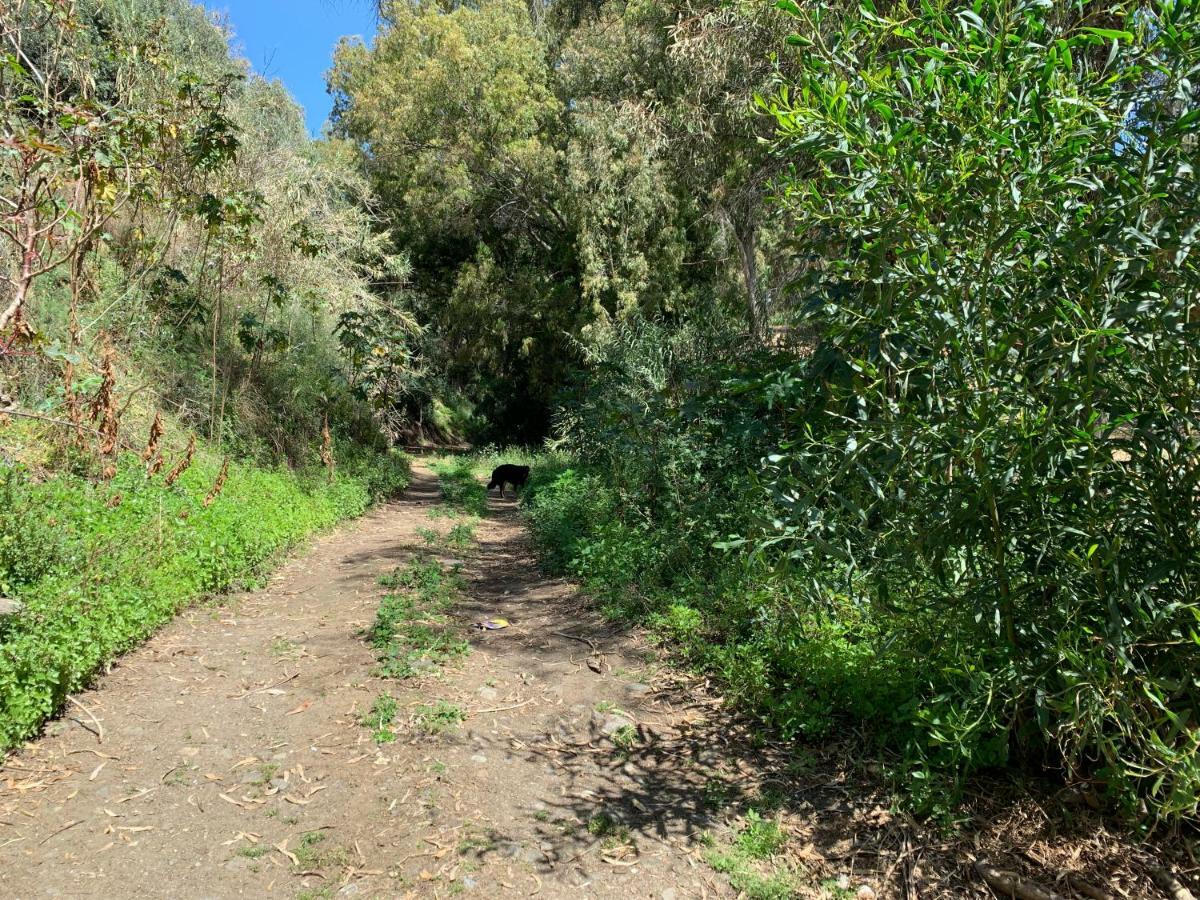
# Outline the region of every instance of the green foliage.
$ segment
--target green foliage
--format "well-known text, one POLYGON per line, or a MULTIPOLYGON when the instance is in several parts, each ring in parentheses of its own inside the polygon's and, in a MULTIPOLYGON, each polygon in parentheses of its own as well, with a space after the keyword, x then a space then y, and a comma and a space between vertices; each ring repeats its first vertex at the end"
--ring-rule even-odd
MULTIPOLYGON (((6 376, 22 406, 61 414, 63 367, 69 363, 83 382, 105 336, 120 350, 122 394, 138 381, 165 408, 180 408, 184 423, 234 455, 273 464, 282 458, 301 468, 311 462, 327 421, 337 440, 380 448, 379 424, 396 433, 396 420, 357 387, 357 361, 338 344, 333 331, 341 314, 400 310, 395 290, 373 289, 376 283, 400 286, 407 263, 374 228, 369 187, 347 146, 308 139, 300 109, 280 85, 249 74, 247 65, 233 56, 222 28, 190 0, 135 0, 120 4, 91 0, 65 4, 15 0, 0 75, 0 118, 17 143, 0 161, 0 193, 28 204, 40 263, 27 275, 21 272, 21 251, 0 253, 5 271, 21 300, 13 320, 0 308, 0 331, 7 347, 18 322, 35 352, 5 360, 6 376)), ((10 230, 0 242, 17 244, 29 237, 10 230)))
POLYGON ((468 523, 458 523, 451 527, 446 536, 446 545, 454 549, 464 550, 470 548, 474 543, 475 538, 473 525, 468 523))
POLYGON ((1200 362, 1193 303, 1200 279, 1191 251, 1200 192, 1190 176, 1198 124, 1188 78, 1200 59, 1200 24, 1191 5, 1037 7, 997 0, 967 11, 937 2, 895 17, 849 6, 827 14, 797 7, 798 31, 828 39, 801 45, 802 77, 764 104, 780 126, 780 147, 807 168, 785 186, 800 246, 826 255, 807 284, 825 338, 820 352, 773 385, 793 439, 781 442, 761 472, 777 516, 754 540, 786 552, 788 565, 812 577, 804 606, 835 586, 829 574, 845 570, 848 592, 880 628, 871 644, 894 641, 931 660, 914 712, 913 764, 962 773, 1019 758, 1060 757, 1068 774, 1103 780, 1114 800, 1132 810, 1142 798, 1156 818, 1195 818, 1200 787, 1196 618, 1200 523, 1196 437, 1200 431, 1193 373, 1200 362))
POLYGON ((481 482, 471 459, 466 457, 457 457, 437 461, 431 465, 438 476, 442 497, 448 506, 471 515, 482 517, 487 513, 487 494, 485 483, 481 482))
MULTIPOLYGON (((479 5, 386 4, 379 34, 371 48, 347 41, 340 46, 330 79, 335 98, 334 120, 340 133, 370 151, 365 165, 381 195, 387 220, 413 260, 412 310, 437 340, 408 342, 420 360, 451 383, 440 399, 463 393, 514 432, 545 430, 548 401, 568 357, 565 336, 578 330, 581 311, 567 281, 546 277, 546 263, 570 269, 572 250, 562 230, 566 220, 558 190, 559 158, 555 145, 565 106, 552 89, 552 71, 525 4, 514 0, 487 0, 479 5)), ((435 420, 436 375, 417 389, 426 419, 435 420)))
POLYGON ((631 724, 627 724, 620 727, 611 735, 611 739, 615 747, 623 754, 628 755, 636 746, 638 739, 638 733, 636 727, 631 724))
POLYGON ((1186 76, 1200 59, 1192 7, 1032 7, 997 0, 966 11, 938 2, 884 14, 867 5, 796 5, 798 69, 788 84, 760 103, 780 128, 775 150, 794 163, 779 192, 803 272, 794 289, 809 309, 814 352, 805 356, 751 350, 706 321, 617 328, 590 348, 589 366, 559 418, 560 442, 577 457, 569 473, 536 485, 527 502, 536 539, 550 567, 579 575, 613 613, 650 619, 699 665, 722 675, 732 695, 787 735, 821 736, 849 725, 902 753, 910 795, 926 809, 951 803, 962 778, 987 767, 1054 761, 1066 777, 1102 782, 1116 807, 1147 810, 1144 826, 1198 816, 1197 543, 1200 539, 1195 388, 1197 271, 1191 251, 1200 191, 1190 176, 1198 125, 1186 76), (1096 34, 1097 15, 1132 37, 1096 34))
MULTIPOLYGON (((616 322, 681 316, 701 308, 737 320, 742 330, 762 336, 794 268, 781 258, 780 228, 766 213, 765 187, 783 164, 768 151, 769 120, 747 114, 752 94, 775 84, 786 22, 766 5, 747 1, 652 5, 567 1, 544 10, 513 0, 489 0, 475 5, 384 4, 381 30, 369 48, 351 40, 341 44, 330 80, 337 132, 359 146, 390 226, 413 262, 409 309, 425 332, 383 345, 371 366, 392 370, 390 347, 402 347, 419 373, 396 379, 391 395, 410 405, 419 394, 423 424, 432 420, 430 398, 469 397, 475 415, 468 424, 473 439, 539 440, 545 436, 557 392, 582 356, 616 322)), ((370 325, 387 334, 397 331, 386 314, 370 325)))
POLYGON ((61 532, 54 527, 54 522, 37 515, 35 503, 23 486, 27 474, 17 469, 5 468, 0 479, 0 596, 13 597, 26 586, 35 583, 60 565, 64 551, 61 532))
POLYGON ((587 830, 589 834, 598 837, 605 837, 616 833, 620 827, 618 823, 613 817, 606 813, 601 812, 591 816, 587 823, 587 830))
POLYGON ((757 859, 765 859, 775 855, 781 850, 787 840, 786 834, 777 822, 765 819, 754 808, 746 812, 746 825, 735 840, 735 846, 750 858, 757 859))
POLYGON ((439 700, 436 704, 428 705, 419 705, 413 709, 413 723, 418 730, 428 735, 439 735, 456 730, 458 725, 466 719, 466 713, 461 707, 444 700, 439 700))
POLYGON ((794 878, 786 872, 775 872, 768 875, 761 874, 753 868, 744 855, 733 852, 712 850, 705 853, 705 858, 715 871, 728 875, 732 886, 750 900, 792 900, 798 893, 794 878))
POLYGON ((361 724, 372 729, 374 741, 378 744, 390 743, 395 740, 396 736, 393 730, 389 727, 394 720, 398 709, 398 701, 388 693, 380 693, 373 703, 371 708, 360 720, 361 724))
POLYGON ((616 499, 604 489, 600 477, 584 475, 572 468, 556 472, 540 467, 532 470, 525 498, 525 507, 532 526, 532 531, 542 564, 551 573, 560 574, 572 571, 572 566, 590 546, 589 540, 598 524, 610 517, 616 499))
POLYGON ((374 622, 365 635, 376 653, 379 674, 384 677, 407 679, 429 673, 469 652, 469 644, 455 635, 450 619, 445 614, 461 586, 461 579, 456 572, 449 572, 435 559, 415 559, 405 567, 379 580, 382 586, 402 591, 385 595, 381 602, 374 622))
POLYGON ((86 686, 94 673, 113 658, 137 645, 191 601, 226 589, 261 570, 273 558, 308 535, 362 512, 382 493, 398 491, 407 481, 407 462, 397 455, 357 460, 357 475, 344 471, 330 484, 321 471, 272 470, 231 462, 223 492, 208 506, 203 505, 221 466, 214 460, 200 459, 171 487, 145 477, 144 467, 135 456, 126 455, 111 483, 98 484, 64 472, 39 482, 20 469, 0 465, 0 485, 8 502, 0 508, 0 581, 26 608, 4 625, 0 643, 0 747, 11 748, 33 733, 72 693, 86 686))
POLYGON ((732 886, 747 897, 759 900, 787 900, 798 895, 796 878, 788 867, 770 863, 783 849, 787 841, 787 834, 777 822, 763 818, 757 810, 749 809, 746 813, 744 825, 734 839, 732 845, 724 849, 711 849, 704 857, 715 870, 728 875, 732 886))

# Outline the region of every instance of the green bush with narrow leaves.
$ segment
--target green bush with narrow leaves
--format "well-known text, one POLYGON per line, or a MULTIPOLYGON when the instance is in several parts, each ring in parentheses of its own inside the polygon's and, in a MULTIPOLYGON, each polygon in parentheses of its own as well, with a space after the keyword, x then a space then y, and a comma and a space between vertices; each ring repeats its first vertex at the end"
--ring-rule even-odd
POLYGON ((707 340, 699 325, 618 327, 560 417, 561 442, 578 455, 579 478, 602 484, 615 497, 605 521, 557 527, 579 503, 567 485, 535 498, 533 525, 600 596, 677 634, 690 655, 725 678, 732 695, 788 735, 821 735, 846 723, 893 747, 917 805, 934 810, 973 772, 1003 766, 1055 767, 1067 779, 1101 787, 1112 805, 1148 828, 1200 817, 1200 313, 1196 245, 1200 184, 1195 177, 1200 116, 1191 83, 1200 60, 1200 9, 1188 2, 1060 4, 986 0, 972 4, 784 3, 796 24, 797 74, 759 104, 778 126, 775 152, 790 164, 779 184, 780 208, 793 224, 797 298, 809 308, 812 354, 792 357, 707 340))

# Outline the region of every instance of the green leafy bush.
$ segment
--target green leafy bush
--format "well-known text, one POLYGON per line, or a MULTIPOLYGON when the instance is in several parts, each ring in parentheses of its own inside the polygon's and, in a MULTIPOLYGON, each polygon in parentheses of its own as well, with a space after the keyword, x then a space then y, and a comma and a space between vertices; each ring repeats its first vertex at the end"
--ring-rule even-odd
POLYGON ((270 470, 233 462, 221 494, 207 507, 202 504, 220 469, 214 460, 199 459, 171 488, 145 477, 142 463, 130 454, 121 459, 118 474, 109 484, 65 474, 35 483, 24 470, 6 467, 0 473, 0 483, 10 501, 0 513, 0 576, 25 607, 0 636, 0 747, 12 747, 30 735, 105 663, 140 643, 184 606, 203 596, 227 589, 311 533, 363 512, 376 499, 407 484, 407 462, 402 456, 386 455, 357 461, 357 476, 342 472, 330 484, 323 471, 270 470))
POLYGON ((1200 412, 1193 375, 1200 361, 1195 302, 1200 280, 1192 252, 1200 190, 1192 171, 1199 125, 1190 79, 1200 59, 1200 20, 1191 4, 1035 4, 990 0, 968 9, 943 1, 893 15, 859 4, 794 8, 800 37, 798 83, 763 104, 780 126, 780 146, 806 173, 784 185, 801 249, 825 257, 806 281, 824 343, 788 386, 772 375, 792 440, 779 442, 762 473, 778 502, 775 517, 754 540, 777 542, 813 589, 798 601, 814 605, 839 569, 852 573, 855 601, 871 611, 869 643, 898 645, 929 663, 914 712, 913 764, 959 773, 1016 760, 1060 759, 1066 774, 1105 782, 1112 797, 1131 811, 1144 801, 1154 817, 1176 820, 1200 815, 1198 636, 1200 550, 1200 412))
POLYGON ((580 575, 612 610, 656 620, 697 662, 724 676, 731 694, 787 734, 818 736, 851 722, 904 754, 915 799, 926 805, 974 771, 1008 764, 1058 765, 1064 776, 1105 784, 1115 807, 1147 810, 1145 826, 1200 816, 1200 599, 1200 412, 1194 374, 1200 367, 1195 298, 1200 287, 1193 251, 1200 185, 1191 175, 1200 124, 1189 75, 1200 62, 1200 21, 1188 4, 1066 6, 993 0, 968 9, 942 1, 887 14, 868 4, 783 4, 797 16, 797 82, 761 104, 779 126, 778 152, 795 162, 782 188, 804 274, 795 287, 811 310, 814 351, 805 357, 749 351, 713 333, 714 323, 614 327, 559 418, 560 440, 577 457, 570 480, 542 489, 531 501, 531 522, 551 566, 580 575))
POLYGON ((590 544, 599 526, 610 519, 615 500, 614 494, 605 488, 599 476, 585 474, 572 468, 552 473, 539 467, 532 470, 529 488, 524 500, 524 505, 543 566, 552 574, 564 574, 572 570, 572 565, 590 544))
POLYGON ((53 523, 35 515, 26 492, 18 489, 22 473, 6 468, 0 475, 0 596, 12 596, 24 586, 35 582, 59 565, 64 549, 53 523))

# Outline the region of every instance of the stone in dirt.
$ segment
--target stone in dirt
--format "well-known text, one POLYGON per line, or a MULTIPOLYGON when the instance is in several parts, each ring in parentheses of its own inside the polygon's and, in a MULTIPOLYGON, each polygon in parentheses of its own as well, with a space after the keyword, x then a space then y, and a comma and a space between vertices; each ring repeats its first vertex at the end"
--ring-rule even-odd
POLYGON ((624 716, 614 715, 607 715, 601 721, 599 727, 602 734, 610 736, 626 726, 632 725, 632 721, 628 718, 624 716))
POLYGON ((0 616, 17 615, 24 609, 23 604, 19 601, 13 599, 0 597, 0 616))

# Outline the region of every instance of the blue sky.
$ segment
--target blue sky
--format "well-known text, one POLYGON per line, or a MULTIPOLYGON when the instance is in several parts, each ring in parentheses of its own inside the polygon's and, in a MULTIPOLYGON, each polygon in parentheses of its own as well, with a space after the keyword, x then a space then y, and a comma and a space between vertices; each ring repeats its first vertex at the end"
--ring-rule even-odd
POLYGON ((369 41, 375 30, 374 0, 203 0, 208 8, 227 15, 235 31, 234 49, 248 60, 256 72, 268 78, 280 78, 305 110, 309 130, 314 136, 319 135, 333 103, 326 92, 324 76, 330 65, 333 48, 342 35, 361 35, 369 41))

